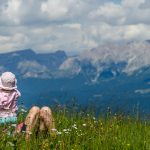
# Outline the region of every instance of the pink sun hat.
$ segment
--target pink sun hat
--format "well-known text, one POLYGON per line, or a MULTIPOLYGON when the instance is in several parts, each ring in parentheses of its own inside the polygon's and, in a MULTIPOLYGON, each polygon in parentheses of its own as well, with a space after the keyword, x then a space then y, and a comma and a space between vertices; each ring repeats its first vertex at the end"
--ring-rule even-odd
POLYGON ((11 72, 5 72, 3 73, 2 74, 0 78, 0 88, 4 89, 5 90, 12 90, 17 89, 17 84, 16 86, 17 82, 15 75, 11 72))

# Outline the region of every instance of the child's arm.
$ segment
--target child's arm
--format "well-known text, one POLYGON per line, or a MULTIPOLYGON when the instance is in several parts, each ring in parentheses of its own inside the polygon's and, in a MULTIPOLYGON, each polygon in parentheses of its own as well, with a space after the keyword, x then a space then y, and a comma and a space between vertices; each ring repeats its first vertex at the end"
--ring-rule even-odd
POLYGON ((21 93, 17 90, 16 89, 16 93, 15 100, 17 100, 21 95, 21 93))

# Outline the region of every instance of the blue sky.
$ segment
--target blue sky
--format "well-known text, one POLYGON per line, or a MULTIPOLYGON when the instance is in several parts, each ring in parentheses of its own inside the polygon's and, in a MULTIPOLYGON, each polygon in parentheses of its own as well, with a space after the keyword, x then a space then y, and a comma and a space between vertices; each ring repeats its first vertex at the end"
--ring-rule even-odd
POLYGON ((63 49, 69 52, 80 52, 84 50, 88 50, 92 48, 97 47, 102 44, 113 43, 123 43, 133 41, 142 41, 150 38, 150 21, 149 17, 150 11, 150 0, 0 0, 0 52, 3 52, 28 48, 32 48, 38 52, 47 52, 54 51, 59 49, 63 49))

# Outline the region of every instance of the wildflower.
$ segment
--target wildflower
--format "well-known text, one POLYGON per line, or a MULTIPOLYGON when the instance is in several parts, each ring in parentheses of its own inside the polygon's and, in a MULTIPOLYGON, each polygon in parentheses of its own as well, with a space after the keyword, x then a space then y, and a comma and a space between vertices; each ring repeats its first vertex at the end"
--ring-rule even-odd
POLYGON ((59 135, 63 134, 61 133, 63 132, 58 132, 57 130, 56 134, 59 135))
POLYGON ((81 125, 85 127, 86 125, 87 124, 83 124, 81 125))
POLYGON ((11 134, 10 130, 9 132, 8 130, 7 135, 10 136, 11 134))
POLYGON ((77 129, 77 127, 75 123, 72 127, 72 128, 77 129))
POLYGON ((7 142, 7 144, 13 147, 15 145, 11 142, 7 142))
POLYGON ((77 129, 77 127, 72 127, 75 129, 77 129))
POLYGON ((68 129, 63 129, 64 132, 68 131, 66 130, 68 129))
POLYGON ((14 124, 11 124, 12 127, 16 127, 18 125, 14 124))
POLYGON ((93 116, 93 120, 96 120, 95 116, 94 118, 93 116))
POLYGON ((69 133, 70 129, 64 129, 62 130, 66 133, 69 133))
POLYGON ((28 111, 22 108, 20 111, 22 112, 26 112, 28 111))
POLYGON ((52 127, 51 131, 57 131, 57 129, 53 128, 52 127))
POLYGON ((42 148, 44 149, 48 149, 49 147, 49 143, 48 139, 47 139, 43 141, 42 144, 42 148))
POLYGON ((31 135, 33 133, 29 131, 27 131, 25 132, 31 135))

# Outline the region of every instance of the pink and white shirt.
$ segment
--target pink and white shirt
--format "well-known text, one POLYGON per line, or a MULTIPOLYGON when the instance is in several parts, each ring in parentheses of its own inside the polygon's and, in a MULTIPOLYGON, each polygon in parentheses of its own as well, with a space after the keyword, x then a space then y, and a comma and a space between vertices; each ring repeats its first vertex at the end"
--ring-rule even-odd
POLYGON ((10 117, 18 115, 16 113, 18 109, 17 104, 17 99, 21 96, 20 92, 16 89, 11 91, 7 91, 0 89, 0 117, 10 117))

